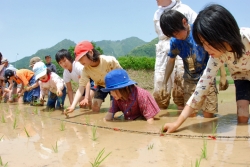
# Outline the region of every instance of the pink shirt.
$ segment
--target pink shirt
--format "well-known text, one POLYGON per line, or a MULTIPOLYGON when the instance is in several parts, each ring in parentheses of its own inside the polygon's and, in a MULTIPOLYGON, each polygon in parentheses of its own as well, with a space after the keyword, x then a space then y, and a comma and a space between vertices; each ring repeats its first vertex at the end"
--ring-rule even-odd
POLYGON ((126 120, 133 120, 141 116, 143 116, 147 119, 154 117, 159 111, 160 113, 160 109, 155 101, 149 92, 139 87, 135 86, 132 90, 133 93, 130 94, 128 100, 115 100, 114 98, 112 106, 109 110, 110 113, 115 113, 119 111, 122 111, 126 120), (130 108, 127 113, 125 113, 129 107, 131 107, 130 108), (132 107, 131 105, 132 103, 132 107))

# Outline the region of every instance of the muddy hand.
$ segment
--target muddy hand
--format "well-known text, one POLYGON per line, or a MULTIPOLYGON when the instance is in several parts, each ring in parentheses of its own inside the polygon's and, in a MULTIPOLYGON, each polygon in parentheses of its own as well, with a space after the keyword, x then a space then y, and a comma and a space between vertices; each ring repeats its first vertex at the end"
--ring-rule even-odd
POLYGON ((166 92, 165 88, 162 88, 160 91, 160 96, 162 101, 164 99, 162 98, 166 96, 166 92))
POLYGON ((228 80, 223 81, 221 80, 219 85, 219 89, 220 91, 225 90, 229 87, 229 85, 228 80))
POLYGON ((166 123, 164 126, 164 132, 170 133, 174 132, 177 128, 175 124, 176 123, 166 123))

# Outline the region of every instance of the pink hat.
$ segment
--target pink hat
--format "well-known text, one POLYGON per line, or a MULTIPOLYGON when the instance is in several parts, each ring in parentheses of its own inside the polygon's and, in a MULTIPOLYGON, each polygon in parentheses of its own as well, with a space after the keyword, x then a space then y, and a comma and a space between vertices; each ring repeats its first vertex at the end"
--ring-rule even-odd
POLYGON ((74 51, 76 56, 75 61, 79 61, 79 59, 80 59, 89 51, 93 49, 93 45, 88 41, 83 41, 79 43, 76 45, 76 46, 74 51))

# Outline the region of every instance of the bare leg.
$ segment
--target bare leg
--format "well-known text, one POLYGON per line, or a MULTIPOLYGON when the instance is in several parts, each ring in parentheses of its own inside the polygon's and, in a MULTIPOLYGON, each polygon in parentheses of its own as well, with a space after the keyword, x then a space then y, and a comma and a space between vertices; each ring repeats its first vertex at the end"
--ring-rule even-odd
POLYGON ((238 100, 237 103, 237 109, 238 123, 248 123, 249 115, 249 101, 247 100, 238 100))
POLYGON ((93 99, 92 107, 92 111, 95 112, 100 112, 101 105, 103 101, 104 100, 98 99, 93 99))
POLYGON ((211 113, 207 111, 203 111, 203 117, 206 118, 213 118, 214 117, 214 113, 211 113))

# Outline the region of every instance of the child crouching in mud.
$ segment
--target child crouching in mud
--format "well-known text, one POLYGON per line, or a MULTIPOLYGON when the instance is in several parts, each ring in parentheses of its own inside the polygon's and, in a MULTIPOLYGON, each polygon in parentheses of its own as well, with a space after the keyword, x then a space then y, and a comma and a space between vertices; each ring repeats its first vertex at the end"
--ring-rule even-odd
POLYGON ((236 91, 237 117, 238 123, 248 123, 249 115, 250 93, 250 28, 239 28, 235 19, 229 11, 222 6, 214 4, 207 7, 198 14, 193 26, 193 36, 197 44, 202 45, 207 52, 211 55, 207 64, 207 66, 197 85, 195 90, 181 114, 175 122, 171 123, 166 123, 164 126, 164 130, 170 133, 175 131, 188 117, 195 109, 199 109, 203 102, 213 81, 216 76, 218 69, 226 63, 231 75, 234 80, 236 91))
POLYGON ((136 82, 130 79, 126 71, 122 69, 116 69, 111 71, 105 76, 105 80, 106 88, 104 88, 100 89, 104 92, 110 92, 113 98, 112 105, 107 114, 105 118, 105 120, 111 120, 114 118, 114 114, 119 111, 122 111, 126 120, 135 120, 139 118, 143 117, 148 120, 147 121, 149 124, 153 123, 154 117, 155 115, 159 113, 160 109, 155 101, 149 92, 137 86, 135 86, 136 82))
POLYGON ((44 97, 47 90, 49 90, 49 92, 47 104, 47 110, 54 109, 58 109, 63 110, 64 108, 64 103, 66 95, 66 89, 65 84, 62 78, 55 73, 50 71, 43 62, 38 62, 33 66, 33 70, 35 73, 35 79, 38 80, 39 80, 40 90, 40 101, 44 101, 44 97))

